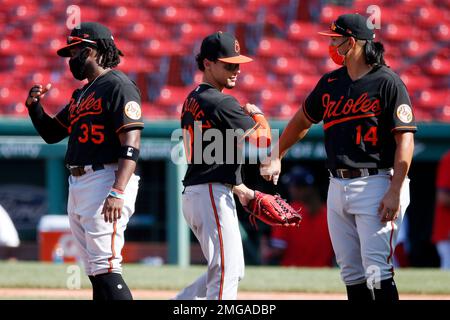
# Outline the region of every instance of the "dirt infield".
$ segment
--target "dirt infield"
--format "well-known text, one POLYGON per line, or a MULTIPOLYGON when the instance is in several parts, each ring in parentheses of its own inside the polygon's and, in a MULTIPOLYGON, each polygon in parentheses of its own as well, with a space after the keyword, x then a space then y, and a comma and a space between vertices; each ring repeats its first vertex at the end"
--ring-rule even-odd
MULTIPOLYGON (((31 299, 44 300, 51 299, 62 300, 71 299, 81 299, 79 300, 91 299, 91 290, 87 289, 73 290, 64 289, 24 288, 0 288, 0 299, 12 300, 31 299)), ((249 292, 243 291, 238 294, 238 300, 345 300, 347 295, 340 293, 310 293, 292 292, 288 293, 284 292, 249 292)), ((148 300, 165 300, 173 298, 177 292, 173 291, 140 290, 133 290, 133 295, 135 299, 148 300)), ((430 295, 408 294, 400 294, 400 300, 450 300, 450 295, 430 295)))

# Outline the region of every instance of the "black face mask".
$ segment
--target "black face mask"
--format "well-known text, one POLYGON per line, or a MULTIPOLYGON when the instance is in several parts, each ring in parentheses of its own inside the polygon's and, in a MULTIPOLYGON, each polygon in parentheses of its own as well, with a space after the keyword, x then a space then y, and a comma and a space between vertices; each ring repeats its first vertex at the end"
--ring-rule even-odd
POLYGON ((70 59, 69 62, 70 70, 72 73, 75 79, 82 81, 86 78, 85 72, 86 62, 88 56, 87 52, 89 52, 85 49, 80 52, 76 57, 70 59))

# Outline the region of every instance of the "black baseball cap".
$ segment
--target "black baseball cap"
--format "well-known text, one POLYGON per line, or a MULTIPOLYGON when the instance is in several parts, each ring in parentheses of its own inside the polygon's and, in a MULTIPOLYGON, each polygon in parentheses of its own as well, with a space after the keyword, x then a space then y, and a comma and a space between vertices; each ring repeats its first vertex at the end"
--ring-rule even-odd
POLYGON ((331 25, 329 31, 322 31, 318 33, 325 36, 340 37, 353 37, 360 40, 373 40, 375 37, 374 29, 369 27, 367 22, 368 18, 358 14, 345 14, 338 17, 331 25))
POLYGON ((109 39, 114 40, 111 31, 105 26, 99 23, 95 22, 83 22, 72 30, 70 35, 67 39, 67 45, 57 51, 57 54, 62 57, 70 57, 70 48, 77 45, 81 43, 85 43, 89 45, 95 45, 98 43, 95 41, 102 39, 109 39))
POLYGON ((227 63, 237 64, 246 63, 253 61, 254 60, 246 56, 240 54, 240 47, 239 43, 235 37, 229 33, 220 31, 215 33, 208 36, 202 41, 200 53, 201 56, 209 60, 214 61, 218 60, 227 63))
POLYGON ((290 172, 282 177, 282 183, 287 184, 285 185, 302 186, 313 186, 315 182, 315 178, 312 172, 306 168, 301 166, 294 166, 290 171, 290 172))

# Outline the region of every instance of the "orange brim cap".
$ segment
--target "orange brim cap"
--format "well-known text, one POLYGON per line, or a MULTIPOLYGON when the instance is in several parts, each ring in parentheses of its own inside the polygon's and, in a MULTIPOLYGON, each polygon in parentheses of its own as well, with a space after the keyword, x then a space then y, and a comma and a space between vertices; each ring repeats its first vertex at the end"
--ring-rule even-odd
POLYGON ((83 42, 84 41, 76 41, 78 42, 73 42, 63 47, 58 50, 57 49, 57 54, 62 57, 70 57, 70 48, 83 42))
POLYGON ((218 60, 227 63, 238 64, 247 63, 253 61, 253 59, 249 57, 243 55, 239 55, 237 56, 225 58, 218 58, 218 60))

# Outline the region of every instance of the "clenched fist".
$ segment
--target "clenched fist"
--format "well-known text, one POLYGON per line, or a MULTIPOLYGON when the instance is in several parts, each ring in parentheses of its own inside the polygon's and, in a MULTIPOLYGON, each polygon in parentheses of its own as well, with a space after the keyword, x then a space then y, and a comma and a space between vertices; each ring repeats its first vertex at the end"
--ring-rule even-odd
POLYGON ((30 89, 28 98, 27 98, 26 102, 26 106, 28 107, 37 102, 41 99, 40 98, 44 97, 46 93, 50 90, 51 86, 51 84, 47 84, 44 88, 42 85, 36 84, 30 89))
POLYGON ((246 104, 246 105, 241 107, 250 115, 253 116, 255 114, 263 114, 263 113, 260 108, 253 104, 247 103, 246 104))
POLYGON ((278 181, 281 171, 281 159, 279 158, 274 158, 270 159, 267 160, 270 160, 262 163, 261 162, 260 169, 260 173, 263 178, 268 181, 272 181, 274 185, 277 185, 278 181))

